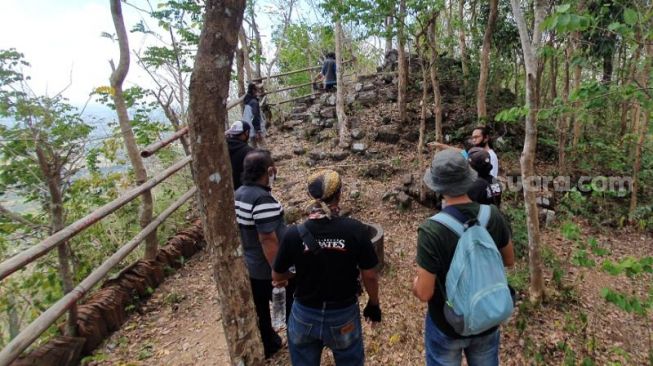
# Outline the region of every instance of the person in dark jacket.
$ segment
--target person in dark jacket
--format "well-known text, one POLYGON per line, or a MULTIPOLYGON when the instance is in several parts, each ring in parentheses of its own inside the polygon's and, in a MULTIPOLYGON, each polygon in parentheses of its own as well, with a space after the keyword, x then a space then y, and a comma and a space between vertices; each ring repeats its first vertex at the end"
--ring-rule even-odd
POLYGON ((225 132, 231 162, 234 190, 236 190, 242 185, 241 180, 241 176, 243 172, 244 159, 248 152, 252 151, 254 149, 247 143, 249 139, 251 129, 248 123, 238 120, 231 125, 230 129, 225 132))
POLYGON ((324 89, 327 91, 331 91, 335 90, 337 82, 336 79, 336 66, 335 53, 331 52, 326 54, 326 58, 323 63, 321 71, 314 80, 314 84, 323 81, 324 83, 324 89))
POLYGON ((482 204, 493 204, 499 207, 501 202, 501 196, 502 192, 500 182, 494 177, 491 174, 493 167, 490 154, 483 147, 474 147, 468 150, 468 159, 470 166, 477 172, 478 177, 471 188, 467 193, 470 198, 475 202, 482 204))
POLYGON ((263 89, 254 83, 250 83, 246 94, 243 101, 244 107, 242 118, 242 121, 247 122, 254 131, 250 134, 249 143, 255 147, 265 147, 266 123, 265 118, 261 111, 259 99, 263 93, 263 89))

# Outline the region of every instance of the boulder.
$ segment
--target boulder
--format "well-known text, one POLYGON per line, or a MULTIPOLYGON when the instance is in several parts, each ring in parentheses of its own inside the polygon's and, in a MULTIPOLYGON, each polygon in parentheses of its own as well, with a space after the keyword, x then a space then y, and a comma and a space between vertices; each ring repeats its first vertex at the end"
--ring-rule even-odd
POLYGON ((302 125, 304 122, 301 120, 290 120, 283 123, 281 128, 284 130, 293 130, 297 127, 302 125))
POLYGON ((396 89, 394 88, 390 88, 385 90, 385 97, 388 101, 395 102, 398 100, 398 94, 396 89))
POLYGON ((418 131, 412 130, 414 131, 410 131, 404 134, 403 137, 406 141, 413 142, 417 142, 419 139, 419 131, 418 131))
POLYGON ((309 153, 308 155, 310 159, 316 161, 320 161, 326 159, 328 155, 324 151, 318 150, 314 150, 310 152, 309 153))
POLYGON ((331 128, 335 125, 337 124, 337 119, 333 118, 329 118, 329 119, 324 120, 322 124, 322 127, 327 128, 331 128))
POLYGON ((363 154, 366 152, 367 148, 367 146, 363 143, 358 142, 353 144, 352 143, 351 151, 355 153, 363 154))
POLYGON ((374 90, 376 89, 376 85, 372 82, 368 82, 368 83, 363 84, 362 89, 362 91, 369 91, 374 90))
POLYGON ((400 136, 398 130, 395 126, 391 125, 385 125, 378 128, 375 138, 376 141, 384 142, 393 144, 399 142, 400 136))
POLYGON ((376 102, 377 100, 377 95, 375 90, 369 90, 371 91, 366 91, 360 92, 358 96, 358 100, 361 104, 368 105, 369 105, 376 102))
POLYGON ((385 171, 384 166, 381 164, 376 163, 378 164, 371 164, 366 167, 363 172, 363 174, 367 177, 373 178, 377 178, 383 175, 384 175, 385 171))
POLYGON ((405 209, 409 208, 411 205, 412 199, 409 195, 404 192, 399 192, 396 197, 397 199, 397 204, 398 204, 400 208, 405 209))
POLYGON ((319 113, 320 117, 327 118, 335 118, 336 116, 336 111, 335 107, 324 107, 326 108, 322 108, 319 113))
POLYGON ((300 156, 305 154, 306 153, 306 149, 303 147, 297 147, 293 149, 293 154, 300 156))
POLYGON ((349 155, 349 152, 345 150, 338 150, 329 154, 329 156, 332 160, 339 161, 345 160, 349 155))
POLYGON ((350 134, 353 139, 358 140, 362 139, 365 135, 365 132, 359 129, 355 128, 356 129, 352 129, 350 134))
POLYGON ((329 140, 333 138, 334 136, 334 132, 331 130, 323 130, 318 133, 318 141, 320 142, 329 140))

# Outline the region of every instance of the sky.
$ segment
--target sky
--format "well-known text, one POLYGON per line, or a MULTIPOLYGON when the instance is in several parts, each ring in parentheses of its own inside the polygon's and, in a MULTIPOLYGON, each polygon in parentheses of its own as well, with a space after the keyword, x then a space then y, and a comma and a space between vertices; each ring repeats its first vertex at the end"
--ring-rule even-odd
MULTIPOLYGON (((102 32, 115 33, 108 0, 62 0, 58 1, 38 0, 4 0, 0 14, 0 49, 14 48, 24 54, 24 59, 32 65, 23 72, 31 77, 30 86, 36 94, 53 96, 63 91, 63 95, 68 98, 73 105, 81 106, 86 102, 91 91, 98 86, 108 85, 111 71, 108 61, 114 59, 116 64, 119 57, 118 44, 100 36, 102 32)), ((125 86, 127 87, 146 79, 145 75, 132 64, 125 86)), ((128 30, 140 17, 136 10, 123 5, 125 21, 128 30)), ((130 49, 143 47, 146 41, 144 37, 130 33, 130 49)))
MULTIPOLYGON (((24 54, 24 59, 32 65, 24 70, 24 74, 31 77, 30 85, 35 94, 52 96, 61 92, 74 105, 80 107, 86 103, 92 90, 100 86, 108 86, 111 70, 108 61, 112 59, 117 63, 119 56, 118 44, 100 35, 104 32, 115 33, 109 6, 109 0, 2 0, 2 11, 0 11, 0 49, 14 48, 24 54)), ((257 17, 266 51, 271 53, 269 39, 271 24, 275 16, 268 11, 276 0, 258 0, 258 4, 263 10, 257 17)), ((150 86, 149 76, 136 65, 133 57, 125 84, 125 88, 135 85, 150 86)), ((127 30, 144 17, 139 11, 123 3, 123 13, 127 30)), ((141 49, 153 43, 152 38, 128 32, 130 49, 141 49)), ((147 8, 147 0, 129 0, 142 8, 147 8)), ((146 21, 152 29, 157 25, 147 17, 146 21)), ((160 0, 150 0, 155 7, 160 0)), ((89 108, 97 109, 92 101, 89 108)), ((306 17, 310 12, 302 11, 306 17)))

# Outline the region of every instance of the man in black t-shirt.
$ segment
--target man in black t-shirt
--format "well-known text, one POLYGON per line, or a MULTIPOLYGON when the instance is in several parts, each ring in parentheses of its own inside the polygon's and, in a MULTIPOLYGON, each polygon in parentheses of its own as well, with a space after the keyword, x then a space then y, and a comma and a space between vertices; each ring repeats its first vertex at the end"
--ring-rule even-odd
MULTIPOLYGON (((413 283, 413 293, 420 300, 428 303, 428 310, 425 321, 426 366, 443 365, 460 365, 464 351, 469 366, 480 365, 487 366, 498 365, 499 335, 498 326, 480 334, 466 337, 457 334, 445 318, 443 309, 446 299, 446 277, 455 252, 459 237, 443 225, 429 218, 418 228, 417 257, 417 274, 413 283)), ((443 205, 452 206, 462 215, 468 218, 476 218, 480 208, 479 204, 471 201, 467 193, 474 183, 477 175, 459 151, 449 149, 436 153, 430 168, 426 170, 423 181, 432 190, 443 195, 443 205)), ((491 206, 490 218, 486 227, 502 256, 504 265, 511 267, 514 263, 514 254, 510 228, 507 222, 495 206, 491 206)))
POLYGON ((247 143, 251 130, 250 126, 245 122, 239 120, 234 122, 229 129, 225 133, 227 140, 228 148, 231 162, 234 190, 237 190, 241 185, 241 176, 243 172, 243 167, 245 156, 254 149, 247 143))
POLYGON ((322 170, 309 177, 308 191, 313 199, 310 206, 309 219, 302 224, 288 229, 283 239, 274 264, 272 276, 276 286, 283 286, 290 276, 289 267, 296 266, 296 285, 295 298, 288 325, 288 339, 292 365, 305 366, 319 365, 323 347, 327 346, 332 350, 336 365, 355 366, 364 364, 364 353, 358 301, 358 277, 360 272, 369 300, 363 314, 366 319, 375 322, 381 321, 378 292, 378 279, 375 267, 378 261, 370 240, 367 227, 357 220, 338 216, 341 190, 341 181, 337 172, 330 170, 322 170))

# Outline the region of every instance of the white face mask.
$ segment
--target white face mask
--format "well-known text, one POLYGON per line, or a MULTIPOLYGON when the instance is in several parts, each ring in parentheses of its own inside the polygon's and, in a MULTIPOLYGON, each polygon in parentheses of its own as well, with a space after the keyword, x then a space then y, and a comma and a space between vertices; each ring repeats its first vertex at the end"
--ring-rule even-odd
POLYGON ((268 184, 270 188, 272 187, 274 182, 276 178, 276 174, 274 173, 270 174, 269 175, 269 182, 268 184))

